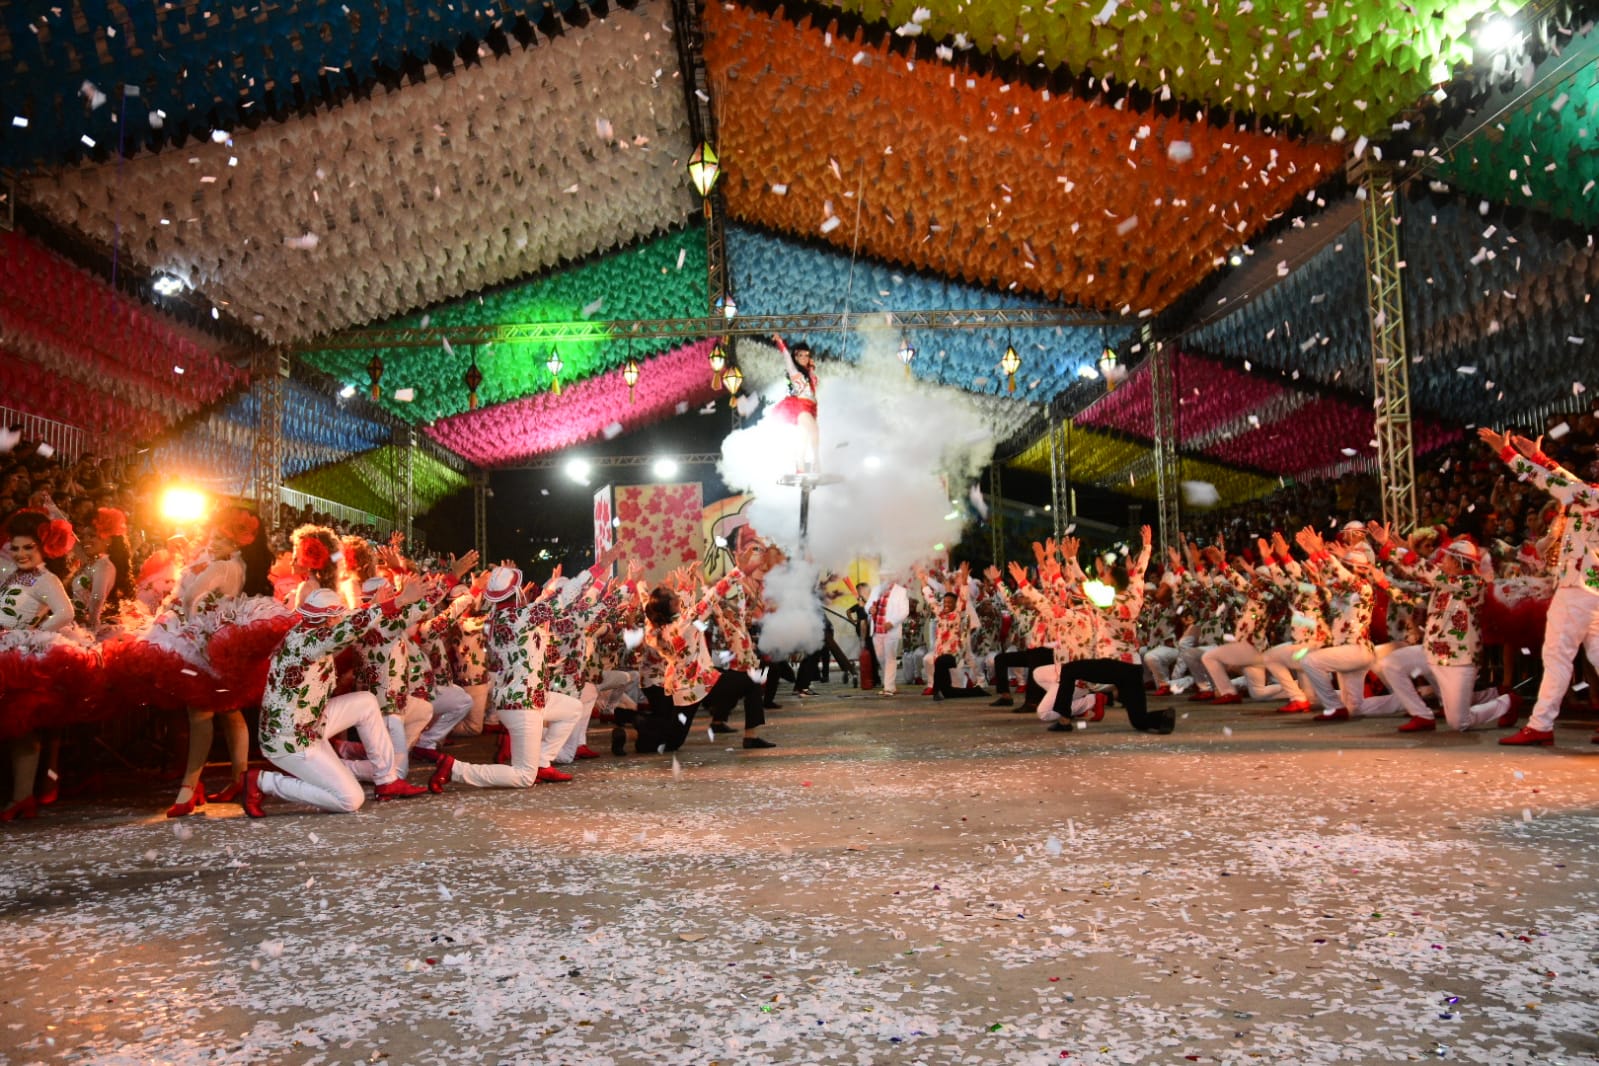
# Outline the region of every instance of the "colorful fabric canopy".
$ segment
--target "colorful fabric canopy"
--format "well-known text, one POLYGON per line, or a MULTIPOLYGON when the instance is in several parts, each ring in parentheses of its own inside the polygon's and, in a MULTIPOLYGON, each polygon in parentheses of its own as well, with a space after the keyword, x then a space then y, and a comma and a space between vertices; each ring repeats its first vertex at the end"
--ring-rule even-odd
POLYGON ((1352 137, 1384 131, 1393 117, 1454 76, 1455 68, 1473 57, 1468 27, 1484 11, 1520 9, 1527 0, 1414 0, 1408 3, 1240 2, 1165 4, 1131 0, 1081 0, 1066 4, 1048 0, 833 0, 833 5, 889 27, 900 37, 924 38, 998 57, 1111 80, 1161 95, 1273 118, 1290 118, 1326 135, 1342 128, 1352 137))
POLYGON ((94 450, 109 452, 131 448, 172 423, 210 403, 244 380, 244 372, 221 357, 215 343, 180 327, 21 234, 0 232, 0 393, 6 404, 27 412, 72 423, 95 434, 94 450))
POLYGON ((1045 302, 992 293, 932 276, 896 269, 863 257, 852 264, 849 256, 735 225, 727 233, 728 256, 742 313, 781 314, 800 309, 810 312, 844 312, 863 315, 862 328, 849 334, 807 333, 784 338, 788 343, 805 340, 824 356, 858 362, 868 343, 896 353, 905 338, 918 350, 910 368, 918 378, 976 392, 1034 400, 1052 398, 1078 378, 1084 367, 1091 367, 1107 344, 1121 347, 1133 333, 1133 327, 1091 328, 1054 327, 1034 330, 942 331, 911 335, 891 326, 891 313, 911 310, 1048 308, 1045 302), (1015 394, 1010 394, 999 364, 1009 339, 1023 359, 1015 394))
MULTIPOLYGON (((1480 203, 1424 197, 1404 204, 1401 231, 1412 399, 1417 409, 1458 424, 1513 419, 1599 386, 1599 310, 1587 296, 1599 282, 1599 253, 1577 234, 1525 220, 1513 221, 1480 203)), ((1187 335, 1188 347, 1251 367, 1359 394, 1370 394, 1370 331, 1366 308, 1364 243, 1357 223, 1271 288, 1224 317, 1187 335)))
MULTIPOLYGON (((1089 429, 1065 425, 1057 430, 1063 454, 1062 475, 1071 483, 1095 485, 1123 494, 1151 500, 1158 494, 1153 449, 1148 444, 1089 429)), ((1180 459, 1180 476, 1183 481, 1208 483, 1216 488, 1221 506, 1266 496, 1283 485, 1280 479, 1242 471, 1185 455, 1180 459)), ((1009 462, 1012 467, 1046 475, 1051 471, 1049 438, 1047 433, 1009 462)))
POLYGON ((0 4, 0 96, 12 109, 0 127, 0 161, 11 167, 57 163, 97 149, 132 153, 209 135, 213 123, 225 130, 327 101, 335 102, 378 77, 381 70, 432 59, 435 47, 448 53, 498 30, 514 29, 519 17, 534 21, 585 6, 589 0, 544 0, 540 3, 398 5, 381 0, 300 0, 245 6, 71 0, 56 5, 0 4), (118 129, 123 102, 113 94, 124 84, 132 90, 126 102, 126 130, 118 129))
POLYGON ((633 10, 619 9, 574 33, 461 70, 456 75, 234 135, 229 143, 209 142, 115 164, 79 167, 33 180, 28 195, 52 217, 130 255, 146 268, 179 276, 271 342, 290 342, 410 311, 623 245, 682 223, 697 207, 682 164, 688 153, 686 103, 678 80, 653 74, 676 65, 667 0, 650 0, 633 10))
POLYGON ((437 442, 479 467, 493 467, 552 452, 594 438, 613 435, 667 417, 714 397, 707 360, 712 342, 700 341, 642 361, 640 377, 632 397, 619 369, 590 377, 566 388, 558 396, 550 391, 445 419, 428 427, 426 433, 437 442))
MULTIPOLYGON (((306 473, 289 481, 287 487, 377 515, 394 515, 397 499, 394 487, 401 465, 395 446, 385 445, 335 464, 306 473)), ((450 495, 471 488, 470 480, 421 449, 415 449, 411 457, 412 499, 415 514, 425 514, 450 495)))
POLYGON ((804 235, 884 261, 989 288, 1125 314, 1148 314, 1166 307, 1298 196, 1341 169, 1342 149, 1190 121, 1162 113, 1100 106, 915 57, 901 47, 728 5, 707 6, 705 61, 714 84, 729 86, 719 116, 725 194, 734 218, 786 233, 804 235))
MULTIPOLYGON (((692 227, 560 272, 433 308, 426 315, 413 315, 384 324, 389 327, 448 327, 580 321, 587 319, 655 319, 703 315, 708 302, 705 295, 706 251, 704 229, 692 227)), ((540 346, 503 342, 471 348, 373 348, 305 351, 301 356, 307 363, 365 392, 369 385, 368 364, 375 355, 383 360, 381 406, 397 417, 423 423, 469 411, 468 387, 462 382, 474 357, 483 376, 478 398, 485 407, 552 389, 556 379, 547 366, 552 349, 558 353, 563 367, 558 375, 563 387, 624 365, 630 354, 640 359, 673 347, 670 340, 633 343, 605 340, 540 346), (394 398, 397 390, 411 389, 415 398, 405 403, 394 398)))

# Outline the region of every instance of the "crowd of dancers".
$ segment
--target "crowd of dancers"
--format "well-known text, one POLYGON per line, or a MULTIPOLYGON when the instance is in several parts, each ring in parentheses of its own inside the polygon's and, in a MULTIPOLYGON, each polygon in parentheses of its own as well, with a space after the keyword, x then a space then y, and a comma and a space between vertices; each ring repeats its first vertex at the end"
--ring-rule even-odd
MULTIPOLYGON (((0 565, 0 739, 8 740, 14 793, 0 820, 35 816, 58 792, 61 732, 139 703, 187 717, 189 758, 168 816, 183 817, 210 803, 235 801, 258 817, 275 801, 350 812, 366 801, 419 797, 455 786, 515 788, 573 780, 567 765, 602 755, 586 743, 596 715, 609 722, 611 755, 672 753, 686 742, 701 711, 712 738, 739 731, 744 750, 775 746, 760 734, 786 665, 761 652, 757 635, 769 605, 763 578, 785 556, 759 539, 743 544, 724 573, 686 566, 652 587, 613 549, 586 571, 533 584, 510 562, 480 568, 476 556, 418 561, 389 546, 308 524, 293 532, 292 555, 275 562, 255 515, 232 506, 215 513, 205 539, 168 545, 133 571, 124 514, 105 507, 77 526, 40 508, 10 515, 0 565), (208 793, 201 780, 219 719, 232 770, 225 787, 208 793), (447 752, 452 737, 499 733, 496 759, 472 764, 447 752), (247 709, 259 708, 258 747, 271 768, 251 768, 247 709)), ((1544 674, 1529 722, 1500 743, 1547 746, 1580 649, 1599 663, 1599 491, 1542 453, 1539 442, 1480 432, 1516 477, 1545 491, 1557 510, 1544 536, 1499 571, 1473 539, 1424 530, 1405 539, 1377 522, 1348 522, 1330 541, 1310 528, 1241 545, 1181 543, 1156 559, 1151 530, 1122 552, 1085 557, 1075 539, 1034 544, 1034 565, 982 571, 931 564, 857 588, 853 614, 884 697, 898 695, 898 678, 925 678, 933 700, 990 697, 1063 732, 1102 720, 1113 695, 1138 731, 1166 735, 1177 721, 1169 694, 1220 704, 1270 699, 1321 724, 1396 714, 1405 732, 1453 729, 1514 728, 1523 709, 1506 676, 1494 688, 1478 684, 1484 640, 1542 646, 1544 674)))

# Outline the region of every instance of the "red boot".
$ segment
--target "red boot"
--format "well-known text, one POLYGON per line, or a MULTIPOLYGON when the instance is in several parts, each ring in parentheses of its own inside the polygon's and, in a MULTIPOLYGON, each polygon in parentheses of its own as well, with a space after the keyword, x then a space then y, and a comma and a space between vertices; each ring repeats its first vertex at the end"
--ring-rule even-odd
POLYGON ((1218 695, 1211 701, 1213 705, 1225 705, 1238 704, 1242 702, 1242 697, 1235 692, 1218 695))
POLYGON ((1529 725, 1522 728, 1514 734, 1500 739, 1498 744, 1510 746, 1554 746, 1554 736, 1552 731, 1536 730, 1529 725))
POLYGON ((1436 719, 1417 716, 1410 716, 1406 722, 1399 726, 1397 731, 1404 732, 1435 731, 1437 726, 1436 719))
POLYGON ((413 785, 401 778, 386 784, 374 786, 375 798, 380 801, 392 799, 407 799, 428 794, 429 789, 413 785))
POLYGON ((600 753, 594 751, 585 744, 580 744, 576 749, 574 754, 576 759, 592 759, 600 757, 600 753))
POLYGON ((261 805, 263 794, 259 782, 260 769, 249 769, 244 776, 241 803, 246 814, 252 818, 260 818, 265 816, 261 805))
POLYGON ((537 782, 556 783, 569 782, 573 780, 572 775, 556 769, 552 766, 542 767, 537 771, 536 778, 537 782))
POLYGON ((436 768, 429 781, 428 789, 435 793, 442 793, 446 785, 451 779, 452 771, 456 761, 453 756, 444 755, 439 758, 436 768))
POLYGON ((1086 717, 1086 720, 1090 722, 1097 722, 1102 720, 1105 716, 1105 711, 1107 699, 1104 693, 1095 693, 1093 707, 1086 717))

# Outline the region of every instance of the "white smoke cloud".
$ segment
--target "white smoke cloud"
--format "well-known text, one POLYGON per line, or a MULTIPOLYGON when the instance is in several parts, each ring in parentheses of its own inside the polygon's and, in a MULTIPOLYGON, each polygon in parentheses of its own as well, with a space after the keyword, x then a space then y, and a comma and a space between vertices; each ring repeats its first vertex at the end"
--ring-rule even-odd
POLYGON ((768 572, 764 582, 764 593, 770 607, 761 622, 760 649, 775 658, 783 658, 796 651, 807 653, 822 647, 824 634, 822 609, 817 592, 820 575, 820 567, 794 558, 768 572))
MULTIPOLYGON (((820 461, 823 473, 841 476, 842 482, 817 487, 811 495, 807 555, 823 569, 844 572, 857 557, 878 557, 885 572, 899 571, 934 554, 936 545, 951 546, 960 539, 966 516, 966 488, 990 460, 995 442, 977 398, 922 384, 907 376, 898 360, 899 332, 890 326, 871 326, 861 329, 866 349, 859 367, 827 360, 818 366, 820 461)), ((724 442, 720 473, 729 487, 756 495, 748 513, 753 526, 793 555, 799 555, 799 489, 776 485, 777 478, 794 470, 798 430, 764 415, 754 426, 733 432, 724 442)), ((738 355, 747 375, 778 358, 768 346, 740 340, 738 355)), ((766 390, 772 400, 784 394, 781 375, 766 390)))

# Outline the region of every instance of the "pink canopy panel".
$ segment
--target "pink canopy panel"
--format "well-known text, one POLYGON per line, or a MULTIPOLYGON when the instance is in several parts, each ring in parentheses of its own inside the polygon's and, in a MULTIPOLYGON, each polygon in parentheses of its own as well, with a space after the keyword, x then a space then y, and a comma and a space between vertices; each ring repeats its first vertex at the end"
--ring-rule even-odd
POLYGON ((222 359, 212 343, 171 323, 152 308, 136 302, 19 233, 0 233, 0 386, 8 404, 32 413, 73 422, 104 436, 132 444, 212 402, 245 377, 244 371, 222 359))
POLYGON ((500 466, 603 436, 609 426, 629 430, 673 415, 681 404, 698 404, 723 393, 713 393, 707 357, 713 342, 704 339, 643 362, 632 401, 620 369, 592 377, 565 388, 560 395, 548 392, 441 420, 426 430, 433 439, 475 464, 486 467, 500 466))

